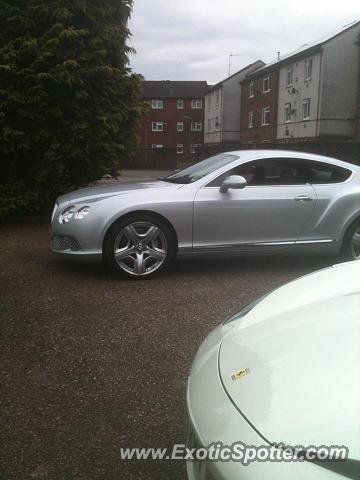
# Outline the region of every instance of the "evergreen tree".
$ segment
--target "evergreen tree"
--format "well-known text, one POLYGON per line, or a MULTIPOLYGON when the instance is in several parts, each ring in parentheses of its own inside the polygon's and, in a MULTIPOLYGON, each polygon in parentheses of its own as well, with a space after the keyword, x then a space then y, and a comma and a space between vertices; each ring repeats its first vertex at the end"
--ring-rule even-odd
POLYGON ((0 186, 0 217, 38 205, 48 204, 56 194, 70 188, 84 185, 99 178, 105 173, 119 170, 122 157, 130 153, 136 142, 135 132, 140 113, 139 94, 139 77, 131 73, 127 63, 131 49, 127 44, 130 33, 127 26, 133 0, 0 0, 0 186))

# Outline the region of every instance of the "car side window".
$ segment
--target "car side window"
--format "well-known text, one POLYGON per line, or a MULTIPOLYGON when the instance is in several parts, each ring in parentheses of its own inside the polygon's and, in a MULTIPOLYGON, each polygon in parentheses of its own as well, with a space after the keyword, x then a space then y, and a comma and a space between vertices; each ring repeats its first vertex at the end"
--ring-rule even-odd
POLYGON ((279 158, 273 158, 271 159, 266 159, 253 161, 236 167, 218 177, 207 185, 207 187, 220 187, 224 180, 231 175, 238 175, 242 176, 246 179, 249 186, 262 186, 298 184, 306 183, 302 177, 295 164, 286 159, 279 158))
POLYGON ((340 183, 344 182, 351 176, 352 172, 344 168, 320 162, 305 161, 304 160, 302 164, 301 168, 303 168, 304 174, 308 183, 315 184, 329 184, 340 183))
POLYGON ((270 159, 256 160, 236 167, 219 176, 207 185, 207 187, 220 187, 225 179, 231 175, 239 175, 244 177, 247 181, 249 186, 301 185, 309 183, 320 184, 344 182, 351 175, 351 171, 329 164, 294 158, 272 158, 270 159))

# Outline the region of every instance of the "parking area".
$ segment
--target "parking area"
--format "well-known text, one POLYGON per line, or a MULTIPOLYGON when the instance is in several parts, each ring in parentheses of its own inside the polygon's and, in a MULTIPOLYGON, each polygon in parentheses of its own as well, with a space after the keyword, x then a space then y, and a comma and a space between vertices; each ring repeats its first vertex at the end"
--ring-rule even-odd
POLYGON ((181 463, 120 461, 119 447, 143 446, 147 447, 168 447, 184 441, 185 395, 186 381, 193 356, 202 339, 214 326, 248 302, 289 280, 334 263, 334 258, 223 258, 191 259, 178 261, 170 272, 154 280, 132 281, 123 280, 107 272, 102 265, 70 263, 52 256, 49 250, 48 227, 45 222, 31 222, 0 227, 1 283, 0 287, 1 303, 0 365, 2 382, 1 405, 1 424, 0 478, 5 480, 36 479, 120 480, 125 479, 185 479, 185 468, 181 463))

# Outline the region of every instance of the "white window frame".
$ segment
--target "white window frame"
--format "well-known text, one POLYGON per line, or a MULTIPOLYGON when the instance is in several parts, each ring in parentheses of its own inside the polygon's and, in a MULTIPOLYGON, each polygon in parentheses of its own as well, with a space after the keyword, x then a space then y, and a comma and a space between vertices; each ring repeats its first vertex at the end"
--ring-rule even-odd
POLYGON ((285 103, 284 112, 284 122, 287 123, 291 122, 291 115, 292 111, 291 107, 291 103, 287 102, 289 103, 285 103))
POLYGON ((262 120, 261 124, 262 126, 266 126, 270 125, 270 117, 268 122, 266 122, 266 117, 268 113, 269 117, 270 115, 271 110, 270 107, 266 107, 262 108, 262 116, 261 120, 262 120))
POLYGON ((184 130, 184 122, 177 122, 177 132, 183 132, 184 130))
POLYGON ((254 126, 255 112, 253 111, 249 111, 248 116, 248 128, 254 128, 254 126))
POLYGON ((263 93, 267 93, 271 91, 270 74, 263 76, 263 90, 262 88, 263 93), (268 87, 269 88, 265 89, 265 84, 266 80, 268 83, 268 87))
POLYGON ((195 154, 197 153, 196 149, 199 148, 201 148, 202 145, 200 144, 191 144, 190 148, 190 152, 191 154, 195 154))
POLYGON ((177 109, 184 109, 184 100, 182 99, 177 99, 177 109))
POLYGON ((192 121, 191 124, 191 131, 194 132, 201 132, 203 127, 202 124, 202 122, 198 122, 192 121))
POLYGON ((293 77, 294 69, 293 65, 291 65, 287 67, 286 74, 286 85, 287 87, 291 87, 293 84, 293 77))
POLYGON ((160 110, 164 109, 164 100, 160 99, 152 99, 151 105, 153 110, 157 110, 162 109, 160 110))
POLYGON ((162 149, 163 148, 163 144, 152 144, 152 149, 154 150, 158 149, 162 149))
POLYGON ((191 102, 191 109, 203 109, 203 100, 201 99, 192 99, 191 102))
POLYGON ((249 83, 249 98, 254 98, 255 94, 255 80, 251 80, 249 83))
POLYGON ((164 130, 164 122, 152 122, 152 132, 163 132, 164 130))
POLYGON ((302 99, 302 119, 304 120, 308 120, 310 119, 311 111, 311 98, 309 97, 302 99))
POLYGON ((183 154, 184 152, 184 145, 182 144, 177 144, 177 154, 183 154))
POLYGON ((312 79, 313 71, 313 58, 311 57, 305 59, 305 64, 304 77, 304 81, 306 82, 311 80, 312 79))

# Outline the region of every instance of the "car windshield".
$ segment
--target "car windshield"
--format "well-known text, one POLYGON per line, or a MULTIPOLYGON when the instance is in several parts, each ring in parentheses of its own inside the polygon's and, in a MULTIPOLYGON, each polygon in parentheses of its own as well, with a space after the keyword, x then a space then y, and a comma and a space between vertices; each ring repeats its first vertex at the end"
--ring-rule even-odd
POLYGON ((185 184, 189 184, 194 182, 213 172, 222 167, 232 162, 238 158, 238 156, 229 154, 218 154, 220 155, 213 156, 193 165, 182 170, 171 174, 163 178, 162 180, 174 183, 185 184))

